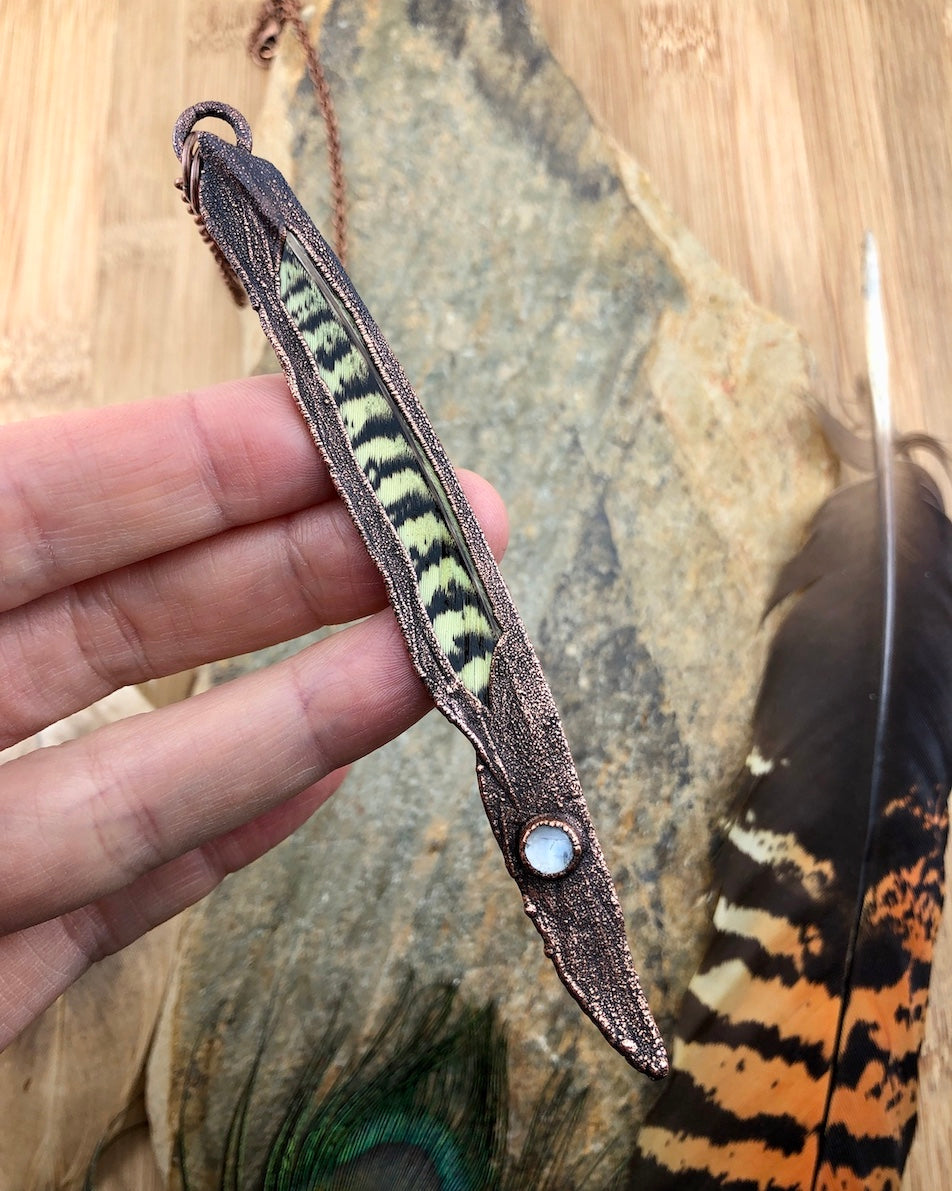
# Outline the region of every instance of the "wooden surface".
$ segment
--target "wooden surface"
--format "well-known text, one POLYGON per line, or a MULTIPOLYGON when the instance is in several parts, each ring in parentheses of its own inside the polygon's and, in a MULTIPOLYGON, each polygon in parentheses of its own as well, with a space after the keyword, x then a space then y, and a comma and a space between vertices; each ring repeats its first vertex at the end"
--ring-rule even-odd
POLYGON ((927 429, 952 443, 952 408, 946 396, 952 369, 952 340, 947 329, 952 307, 952 155, 948 131, 952 109, 952 5, 939 2, 786 0, 531 0, 548 42, 598 119, 652 176, 658 190, 717 260, 739 278, 755 299, 799 327, 816 357, 818 391, 830 400, 852 392, 855 378, 864 372, 858 250, 864 229, 871 228, 880 240, 893 364, 894 396, 903 428, 927 429))
MULTIPOLYGON (((863 368, 859 286, 859 244, 864 227, 876 231, 882 250, 899 424, 952 440, 952 413, 946 397, 952 350, 945 326, 950 313, 952 174, 948 132, 952 99, 952 4, 895 0, 670 0, 531 0, 548 41, 599 119, 653 176, 656 187, 707 248, 765 304, 798 326, 816 354, 818 391, 830 400, 849 392, 863 368)), ((6 0, 0 8, 0 99, 4 131, 0 147, 0 420, 68 406, 124 400, 243 373, 257 353, 258 335, 222 300, 218 279, 179 207, 168 135, 182 104, 210 93, 240 105, 256 126, 270 120, 269 150, 280 130, 280 84, 250 65, 243 48, 256 0, 6 0)), ((910 1187, 948 1186, 949 1117, 930 1115, 910 1187)), ((950 980, 944 969, 936 985, 927 1080, 949 1081, 950 980)), ((292 71, 301 60, 287 47, 292 71)))
POLYGON ((236 104, 261 128, 274 80, 249 60, 244 48, 258 0, 85 0, 80 4, 51 0, 5 0, 0 7, 0 103, 4 131, 0 144, 0 223, 4 241, 0 259, 0 422, 64 408, 125 401, 210 383, 247 372, 261 352, 246 320, 222 296, 219 277, 183 212, 177 190, 170 129, 184 105, 212 95, 236 104))

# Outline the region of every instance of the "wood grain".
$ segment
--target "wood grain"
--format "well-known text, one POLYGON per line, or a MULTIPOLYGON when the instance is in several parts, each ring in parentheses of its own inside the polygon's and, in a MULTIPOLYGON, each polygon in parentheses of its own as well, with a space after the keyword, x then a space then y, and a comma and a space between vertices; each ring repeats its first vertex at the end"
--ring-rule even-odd
POLYGON ((250 62, 244 48, 258 0, 148 0, 130 5, 119 0, 90 0, 80 5, 47 0, 8 0, 0 8, 0 61, 4 135, 0 144, 0 220, 5 242, 0 258, 0 421, 64 408, 127 401, 246 374, 260 350, 243 348, 248 324, 221 296, 220 278, 184 214, 173 182, 177 168, 170 144, 171 128, 185 102, 214 96, 236 104, 260 125, 275 80, 250 62))
POLYGON ((948 128, 952 111, 952 4, 858 3, 827 4, 820 0, 659 0, 531 0, 548 42, 599 120, 653 177, 656 187, 712 254, 742 281, 756 299, 800 328, 817 359, 819 391, 832 401, 849 394, 864 369, 858 249, 866 227, 878 234, 883 262, 898 419, 904 428, 924 428, 952 443, 952 409, 944 394, 952 368, 952 341, 946 332, 952 297, 952 165, 948 128))

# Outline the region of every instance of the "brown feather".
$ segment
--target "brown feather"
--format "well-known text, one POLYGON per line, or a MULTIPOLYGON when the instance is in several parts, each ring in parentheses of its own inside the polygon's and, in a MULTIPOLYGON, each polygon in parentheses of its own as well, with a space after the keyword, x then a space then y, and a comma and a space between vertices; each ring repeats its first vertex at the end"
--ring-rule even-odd
POLYGON ((925 1019, 932 949, 941 913, 947 799, 952 770, 952 531, 929 477, 909 461, 893 464, 894 543, 884 531, 876 478, 838 490, 817 513, 806 545, 779 576, 769 607, 794 600, 772 644, 754 719, 754 738, 740 812, 716 863, 719 897, 711 946, 687 994, 677 1027, 672 1078, 640 1135, 630 1183, 640 1188, 877 1187, 898 1187, 916 1121, 916 1072, 925 1019), (886 631, 888 596, 882 579, 890 554, 895 562, 894 636, 886 631))

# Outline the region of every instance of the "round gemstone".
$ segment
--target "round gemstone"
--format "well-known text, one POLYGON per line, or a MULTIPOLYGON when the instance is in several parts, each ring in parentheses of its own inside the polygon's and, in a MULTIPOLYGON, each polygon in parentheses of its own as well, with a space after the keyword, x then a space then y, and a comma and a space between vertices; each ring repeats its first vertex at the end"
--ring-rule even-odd
POLYGON ((526 864, 539 876, 552 877, 563 875, 574 866, 580 850, 577 836, 565 825, 550 821, 543 821, 530 826, 523 836, 521 851, 526 864))

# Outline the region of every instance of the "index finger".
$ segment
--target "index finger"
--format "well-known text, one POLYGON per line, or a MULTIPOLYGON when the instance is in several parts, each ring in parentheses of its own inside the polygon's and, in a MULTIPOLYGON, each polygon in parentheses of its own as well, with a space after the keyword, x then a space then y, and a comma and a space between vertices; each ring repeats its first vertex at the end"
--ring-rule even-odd
POLYGON ((78 411, 0 428, 0 612, 71 584, 235 527, 290 513, 333 497, 331 479, 282 377, 262 376, 222 384, 205 390, 133 404, 78 411))

